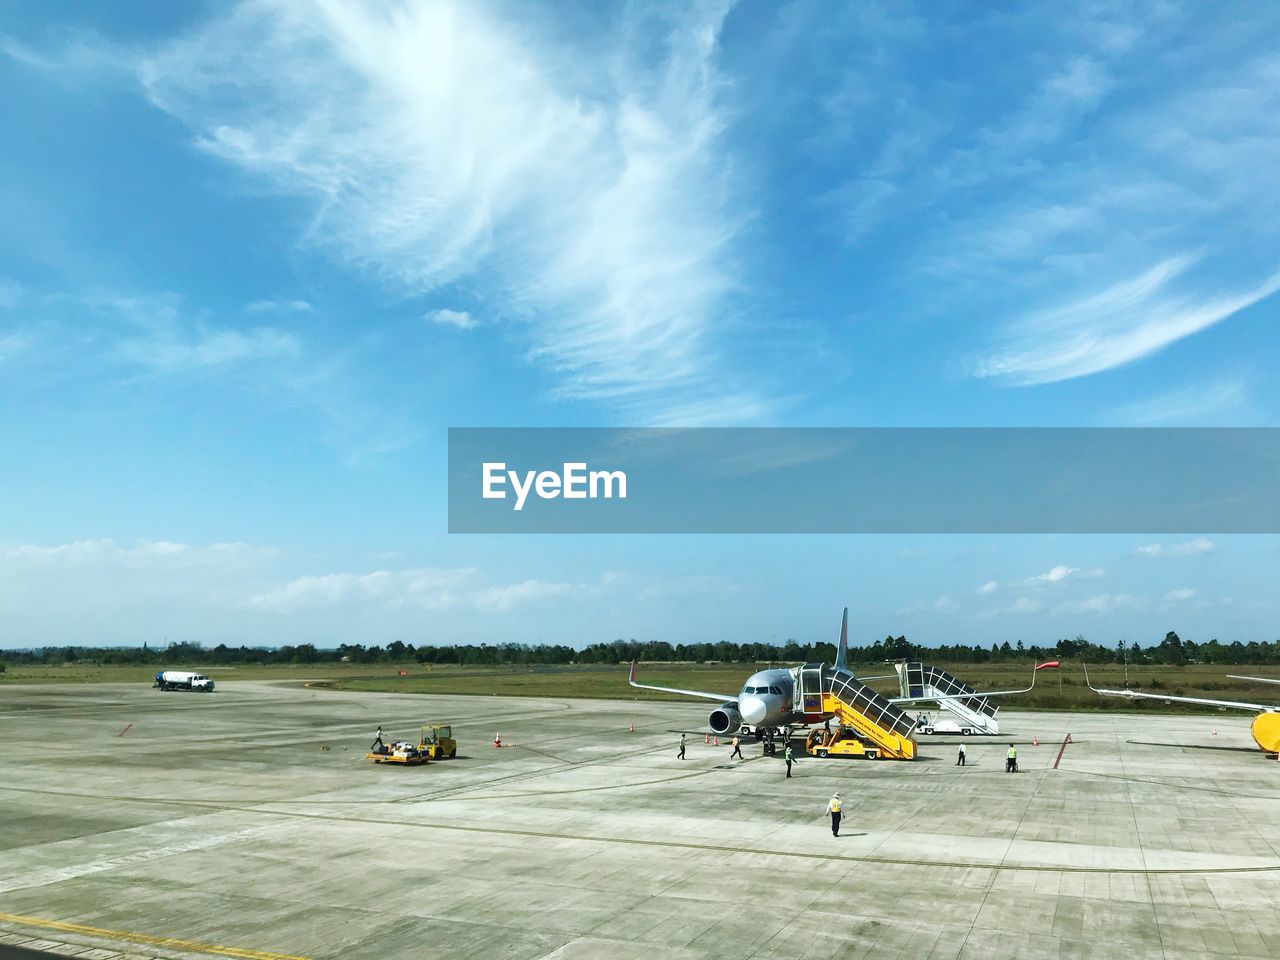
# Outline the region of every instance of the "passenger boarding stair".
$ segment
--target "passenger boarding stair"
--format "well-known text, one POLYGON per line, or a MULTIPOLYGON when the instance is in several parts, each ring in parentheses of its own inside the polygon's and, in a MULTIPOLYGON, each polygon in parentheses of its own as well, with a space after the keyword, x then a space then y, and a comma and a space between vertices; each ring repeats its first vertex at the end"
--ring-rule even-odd
POLYGON ((896 759, 915 759, 916 744, 913 734, 915 724, 906 714, 889 700, 858 680, 850 670, 818 663, 808 663, 800 668, 799 681, 796 685, 796 711, 810 715, 829 714, 868 744, 874 745, 881 757, 896 759))
POLYGON ((978 696, 974 688, 940 668, 919 662, 907 662, 894 664, 900 683, 901 699, 910 701, 935 700, 939 706, 954 716, 963 733, 998 734, 999 728, 996 716, 999 708, 984 696, 978 696))

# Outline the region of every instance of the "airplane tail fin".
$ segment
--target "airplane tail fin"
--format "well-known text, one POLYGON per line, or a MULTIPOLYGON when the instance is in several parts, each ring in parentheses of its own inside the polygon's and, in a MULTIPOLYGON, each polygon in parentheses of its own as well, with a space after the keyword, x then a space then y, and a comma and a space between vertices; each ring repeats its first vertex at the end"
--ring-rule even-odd
POLYGON ((834 664, 836 670, 847 670, 846 660, 847 650, 847 630, 848 608, 844 608, 840 637, 834 664))

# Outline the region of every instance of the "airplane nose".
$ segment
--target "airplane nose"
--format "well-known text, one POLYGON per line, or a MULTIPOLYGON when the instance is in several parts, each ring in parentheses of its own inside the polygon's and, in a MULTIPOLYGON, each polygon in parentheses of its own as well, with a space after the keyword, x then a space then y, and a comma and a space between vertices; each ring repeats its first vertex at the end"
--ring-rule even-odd
POLYGON ((739 699, 739 711, 744 721, 753 726, 764 721, 768 711, 767 705, 763 699, 757 696, 748 696, 739 699))

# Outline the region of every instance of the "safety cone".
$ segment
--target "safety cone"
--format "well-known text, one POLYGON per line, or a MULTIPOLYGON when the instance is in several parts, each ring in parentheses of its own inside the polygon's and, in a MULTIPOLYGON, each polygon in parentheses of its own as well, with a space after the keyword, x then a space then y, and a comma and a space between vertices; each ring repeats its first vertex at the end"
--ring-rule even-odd
POLYGON ((718 746, 718 736, 717 734, 714 738, 713 742, 713 746, 718 746))
POLYGON ((1211 735, 1216 737, 1217 733, 1216 727, 1215 727, 1211 729, 1211 735))
POLYGON ((1037 736, 1033 736, 1033 747, 1039 746, 1038 745, 1038 738, 1037 736))
POLYGON ((495 737, 492 745, 496 748, 501 748, 502 744, 500 738, 500 733, 495 733, 495 737))
POLYGON ((632 723, 629 723, 629 732, 635 732, 635 729, 633 721, 632 723))
POLYGON ((705 733, 704 734, 704 745, 710 745, 710 735, 705 733))

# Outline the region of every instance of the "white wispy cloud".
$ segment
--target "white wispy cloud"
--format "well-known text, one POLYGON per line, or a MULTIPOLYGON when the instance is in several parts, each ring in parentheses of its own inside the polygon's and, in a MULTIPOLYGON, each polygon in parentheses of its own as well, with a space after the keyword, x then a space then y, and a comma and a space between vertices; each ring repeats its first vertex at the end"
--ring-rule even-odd
POLYGON ((1031 584, 1044 583, 1056 583, 1074 576, 1086 578, 1096 578, 1105 575, 1105 570, 1101 568, 1095 568, 1084 570, 1074 567, 1069 567, 1065 565, 1057 565, 1044 573, 1028 578, 1027 582, 1031 584))
POLYGON ((1160 425, 1183 426, 1238 426, 1242 415, 1247 414, 1249 408, 1248 393, 1244 383, 1238 379, 1221 379, 1192 385, 1121 405, 1114 410, 1108 419, 1113 424, 1123 426, 1155 426, 1160 425))
POLYGON ((715 61, 723 7, 672 16, 658 68, 627 52, 640 26, 630 23, 615 37, 566 49, 475 4, 246 3, 142 61, 137 72, 152 102, 189 124, 202 148, 286 193, 311 199, 316 208, 306 239, 412 296, 460 282, 494 284, 508 312, 529 335, 530 355, 557 373, 563 396, 607 401, 648 423, 755 419, 769 406, 755 386, 736 389, 715 356, 733 315, 729 299, 736 289, 733 245, 747 214, 721 142, 724 126, 715 61))
POLYGON ((298 577, 279 587, 256 594, 248 601, 251 607, 272 613, 287 614, 341 606, 359 609, 385 609, 406 608, 437 611, 460 607, 482 611, 506 611, 523 604, 598 593, 604 584, 558 582, 531 578, 508 584, 485 584, 481 571, 475 568, 414 568, 402 570, 379 570, 361 574, 345 572, 298 577))
POLYGON ((478 322, 467 312, 445 308, 432 311, 425 315, 425 319, 437 325, 450 326, 463 330, 469 330, 478 326, 478 322))
POLYGON ((593 585, 546 581, 537 579, 527 579, 517 583, 504 586, 492 587, 477 591, 468 599, 480 610, 506 610, 518 605, 550 599, 557 599, 597 592, 598 588, 593 585))
POLYGON ((188 567, 208 566, 225 567, 262 561, 278 556, 279 550, 273 547, 234 542, 199 544, 139 539, 131 544, 121 544, 112 539, 87 539, 58 544, 18 544, 0 545, 0 559, 19 562, 29 568, 42 567, 149 566, 188 567))
POLYGON ((32 338, 27 334, 19 332, 12 332, 0 334, 0 363, 20 352, 29 346, 32 338))
POLYGON ((269 313, 273 312, 294 313, 310 312, 313 308, 312 304, 308 301, 300 299, 259 299, 246 304, 245 311, 251 313, 269 313))
POLYGON ((988 619, 1005 615, 1033 615, 1041 613, 1044 608, 1042 602, 1029 597, 1021 597, 1006 605, 981 611, 977 616, 981 619, 988 619))
POLYGON ((978 588, 976 592, 980 594, 991 594, 995 592, 999 589, 1000 585, 998 581, 992 580, 986 582, 978 588))
POLYGON ((1140 361, 1235 316, 1280 290, 1275 226, 1280 184, 1270 173, 1280 165, 1280 69, 1268 38, 1280 23, 1274 8, 1260 9, 1229 26, 1204 20, 1194 8, 1166 4, 1130 5, 1121 12, 1104 4, 1080 10, 1046 34, 1043 18, 1024 8, 1001 9, 978 21, 941 14, 923 27, 914 8, 886 13, 894 28, 853 29, 834 12, 809 21, 796 42, 822 64, 827 34, 844 28, 849 50, 832 82, 842 109, 828 121, 831 139, 856 145, 846 182, 822 191, 847 242, 883 259, 886 245, 910 236, 890 292, 902 311, 961 326, 972 348, 957 351, 955 370, 1003 386, 1033 386, 1084 377, 1140 361), (918 69, 926 58, 981 42, 1012 52, 986 68, 956 72, 918 69))
POLYGON ((1050 613, 1055 616, 1082 614, 1111 614, 1124 610, 1138 610, 1146 608, 1146 600, 1126 593, 1103 593, 1081 600, 1058 603, 1050 613))
POLYGON ((1005 345, 977 365, 975 372, 980 377, 997 377, 1019 385, 1044 384, 1088 375, 1133 362, 1219 322, 1280 290, 1280 272, 1252 286, 1215 295, 1174 290, 1174 282, 1197 258, 1186 255, 1166 259, 1140 275, 1061 306, 1015 321, 1004 330, 1005 345))
POLYGON ((271 327, 257 327, 246 330, 197 326, 186 334, 171 333, 123 338, 117 345, 117 356, 157 374, 174 374, 244 363, 295 357, 300 351, 299 341, 292 335, 271 327))
POLYGON ((24 291, 22 285, 12 279, 0 278, 0 309, 11 309, 19 304, 24 291))
POLYGON ((254 595, 249 602, 252 607, 277 613, 285 613, 349 603, 357 605, 398 606, 408 605, 428 610, 446 609, 459 601, 459 589, 479 574, 474 568, 415 568, 400 571, 380 570, 359 574, 346 572, 298 577, 280 587, 254 595))
POLYGON ((1215 543, 1208 538, 1200 537, 1192 540, 1174 544, 1168 544, 1156 543, 1139 547, 1135 551, 1137 555, 1154 558, 1166 557, 1175 558, 1184 557, 1209 552, 1215 549, 1215 543))
POLYGON ((1179 588, 1167 592, 1164 597, 1165 601, 1170 603, 1183 602, 1193 599, 1197 594, 1196 590, 1188 588, 1179 588))

